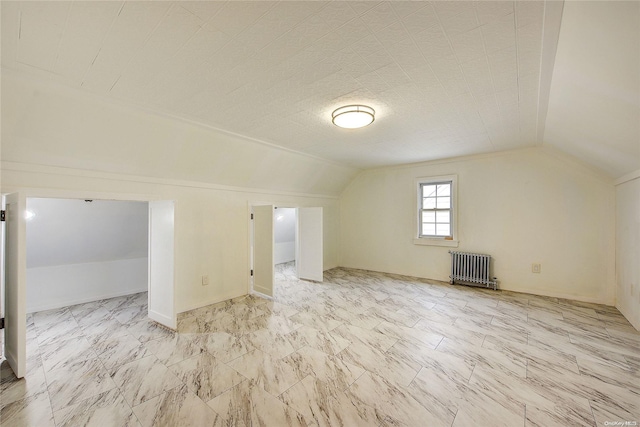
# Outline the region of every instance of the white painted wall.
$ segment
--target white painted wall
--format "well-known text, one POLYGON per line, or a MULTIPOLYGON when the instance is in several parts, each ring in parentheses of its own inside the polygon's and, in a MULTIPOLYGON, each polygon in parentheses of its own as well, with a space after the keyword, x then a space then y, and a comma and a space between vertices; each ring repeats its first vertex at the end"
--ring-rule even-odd
POLYGON ((633 324, 636 329, 640 330, 640 177, 617 185, 616 190, 617 215, 616 220, 616 271, 617 293, 616 306, 625 317, 633 324))
POLYGON ((319 197, 312 194, 305 196, 263 192, 248 189, 243 191, 199 186, 196 182, 184 187, 181 183, 161 182, 148 182, 131 176, 99 173, 93 174, 86 171, 28 165, 4 164, 2 168, 3 192, 22 190, 32 195, 55 197, 71 197, 79 194, 94 198, 115 198, 175 200, 175 244, 176 310, 180 312, 246 294, 249 280, 249 205, 269 201, 277 205, 320 206, 324 209, 324 263, 326 270, 337 266, 337 257, 339 218, 338 198, 319 197), (205 274, 209 275, 210 285, 202 286, 200 277, 205 274))
POLYGON ((148 259, 140 258, 100 262, 39 267, 27 269, 27 313, 58 308, 81 303, 147 291, 147 277, 148 259))
POLYGON ((27 268, 106 261, 147 257, 148 247, 148 204, 144 202, 97 200, 90 202, 79 199, 28 198, 27 203, 27 211, 33 215, 27 222, 27 268))
POLYGON ((274 262, 277 264, 293 261, 295 260, 295 247, 296 215, 296 208, 278 208, 274 214, 274 262))
POLYGON ((178 312, 246 294, 249 280, 249 205, 265 202, 283 206, 319 206, 324 208, 324 267, 337 267, 339 216, 338 195, 357 170, 231 136, 166 117, 146 113, 94 99, 81 93, 2 75, 2 192, 24 191, 29 197, 45 197, 175 201, 176 308, 178 312), (210 284, 202 287, 200 277, 209 274, 210 284))
POLYGON ((619 177, 638 169, 640 164, 640 1, 565 1, 549 97, 549 103, 544 136, 544 142, 606 171, 613 177, 619 177))
POLYGON ((274 263, 279 264, 288 262, 295 261, 295 242, 283 242, 279 243, 274 243, 274 263))
POLYGON ((532 148, 490 155, 364 171, 350 184, 341 197, 341 231, 340 262, 342 266, 382 271, 447 281, 450 273, 450 256, 447 247, 414 245, 415 178, 453 174, 458 174, 459 210, 459 250, 487 253, 494 257, 494 275, 498 277, 501 289, 613 304, 615 300, 615 193, 612 180, 556 151, 539 148, 532 148), (531 263, 542 263, 541 274, 531 273, 531 263))

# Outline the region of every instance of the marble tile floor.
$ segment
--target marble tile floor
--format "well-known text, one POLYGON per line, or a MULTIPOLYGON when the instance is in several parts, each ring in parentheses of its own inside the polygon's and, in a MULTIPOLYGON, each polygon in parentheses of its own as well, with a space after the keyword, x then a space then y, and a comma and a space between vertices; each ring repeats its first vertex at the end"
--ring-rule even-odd
POLYGON ((28 372, 25 379, 17 381, 4 361, 0 368, 0 425, 7 426, 343 426, 604 426, 616 422, 640 423, 640 335, 615 308, 554 298, 458 286, 403 276, 340 268, 327 271, 323 284, 296 280, 291 263, 278 266, 274 300, 246 296, 180 314, 177 333, 158 327, 146 319, 146 293, 28 315, 28 372))

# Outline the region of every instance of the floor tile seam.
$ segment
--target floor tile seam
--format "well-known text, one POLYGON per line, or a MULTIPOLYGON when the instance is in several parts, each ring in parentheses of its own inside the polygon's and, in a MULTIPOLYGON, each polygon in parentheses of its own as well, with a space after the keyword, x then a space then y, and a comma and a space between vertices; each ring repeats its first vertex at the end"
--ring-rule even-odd
POLYGON ((142 425, 142 424, 133 410, 133 408, 125 398, 122 389, 116 384, 111 375, 109 371, 104 364, 104 363, 100 358, 100 364, 101 362, 103 368, 107 373, 109 377, 114 384, 122 400, 129 409, 140 425, 142 425))
MULTIPOLYGON (((80 360, 76 360, 77 362, 81 362, 90 360, 95 359, 99 359, 99 357, 96 353, 94 349, 90 346, 89 351, 90 349, 94 356, 95 357, 91 357, 80 360)), ((52 372, 58 369, 63 369, 64 365, 64 363, 62 367, 46 370, 44 364, 44 360, 42 360, 42 367, 45 372, 52 372)), ((65 362, 69 360, 65 359, 65 362)))
MULTIPOLYGON (((96 353, 98 357, 102 356, 105 353, 111 349, 109 349, 104 351, 100 353, 98 353, 96 349, 94 348, 98 346, 98 344, 90 344, 96 353)), ((141 341, 127 331, 126 330, 126 336, 127 335, 131 338, 137 341, 142 345, 145 345, 141 341)), ((122 338, 124 335, 120 336, 112 337, 108 337, 105 339, 115 339, 122 338)), ((91 343, 89 336, 85 336, 90 343, 91 343)))
POLYGON ((468 386, 471 386, 471 384, 470 382, 473 377, 475 370, 478 365, 477 361, 475 361, 471 373, 468 378, 466 382, 467 387, 468 386))
MULTIPOLYGON (((243 377, 241 381, 228 387, 221 391, 210 399, 206 401, 195 391, 191 389, 190 385, 183 381, 183 386, 187 388, 188 392, 192 393, 201 401, 207 406, 210 407, 208 404, 209 403, 225 393, 238 386, 245 382, 249 382, 252 380, 239 373, 240 377, 243 377)), ((177 386, 169 390, 172 390, 178 387, 183 387, 181 386, 177 386)))
POLYGON ((41 350, 41 347, 48 346, 52 344, 59 343, 63 341, 64 341, 76 338, 79 336, 86 337, 83 333, 81 333, 77 336, 67 337, 58 337, 43 344, 38 340, 38 337, 36 337, 37 345, 38 343, 39 350, 41 350))
POLYGON ((170 389, 160 391, 160 392, 149 397, 139 403, 135 405, 130 405, 124 396, 124 392, 116 383, 116 387, 122 395, 124 400, 130 406, 132 410, 149 401, 170 391, 175 389, 179 387, 186 387, 191 391, 186 383, 174 374, 175 377, 179 380, 181 384, 170 388, 170 389))
MULTIPOLYGON (((108 390, 96 393, 85 397, 78 401, 66 406, 60 408, 54 411, 54 413, 69 407, 73 405, 79 405, 83 402, 87 400, 97 396, 101 394, 106 393, 116 388, 122 394, 118 386, 112 378, 102 361, 98 356, 94 359, 101 365, 102 369, 106 372, 108 377, 112 382, 115 387, 108 390)), ((50 398, 49 386, 47 383, 47 389, 49 393, 50 398)), ((53 410, 53 406, 52 402, 50 402, 52 410, 53 410)), ((91 359, 87 359, 84 361, 93 360, 91 359)), ((45 373, 45 380, 46 378, 46 371, 45 373)), ((55 418, 54 421, 55 424, 55 418)))
MULTIPOLYGON (((56 426, 58 426, 58 422, 57 424, 54 414, 55 412, 53 409, 53 405, 51 399, 51 395, 49 389, 49 388, 46 377, 46 372, 44 373, 45 377, 45 380, 47 396, 47 399, 49 403, 49 407, 51 411, 51 418, 56 426)), ((42 368, 44 372, 44 367, 42 367, 42 368)))
MULTIPOLYGON (((159 393, 149 397, 139 403, 135 405, 131 405, 124 396, 124 392, 119 388, 118 389, 122 396, 124 401, 131 409, 133 414, 135 415, 133 409, 138 407, 148 402, 153 399, 178 388, 186 387, 189 392, 192 392, 185 383, 181 381, 181 384, 159 392, 159 393)), ((197 394, 195 395, 199 398, 197 394)))
MULTIPOLYGON (((292 385, 282 392, 276 395, 273 393, 267 390, 264 386, 266 384, 259 384, 255 383, 253 386, 259 388, 266 393, 277 399, 278 399, 280 395, 281 395, 289 389, 301 382, 301 380, 296 374, 296 379, 297 381, 292 385)), ((251 382, 256 380, 256 378, 251 378, 244 374, 236 370, 236 372, 240 375, 245 378, 243 381, 247 381, 251 382)), ((263 377, 260 375, 256 376, 259 377, 263 377)))
POLYGON ((595 413, 593 409, 592 402, 591 400, 588 400, 589 404, 590 411, 593 418, 594 424, 596 427, 598 424, 595 415, 595 413))
POLYGON ((455 423, 455 420, 459 411, 459 410, 456 406, 456 410, 455 411, 454 416, 450 425, 450 427, 453 427, 455 423))
MULTIPOLYGON (((247 375, 246 375, 241 372, 236 368, 230 365, 229 363, 239 359, 243 357, 249 353, 246 353, 226 363, 224 363, 225 365, 226 366, 231 369, 238 374, 245 378, 246 380, 251 381, 254 379, 252 378, 251 378, 247 375)), ((254 349, 259 351, 261 351, 258 349, 254 349)))
MULTIPOLYGON (((262 387, 263 390, 281 401, 282 401, 281 396, 288 391, 300 383, 306 378, 309 376, 313 377, 313 378, 318 381, 322 381, 314 375, 310 374, 306 374, 303 378, 299 378, 296 374, 296 379, 299 379, 295 383, 288 387, 277 395, 275 395, 262 387)), ((286 405, 284 401, 282 402, 286 405)))
MULTIPOLYGON (((175 375, 175 372, 170 368, 179 364, 203 355, 203 353, 207 353, 207 355, 214 359, 217 364, 224 364, 216 358, 205 349, 201 348, 205 352, 201 352, 185 358, 179 361, 168 364, 158 358, 158 356, 150 350, 151 355, 155 356, 159 363, 163 365, 168 369, 175 375)), ((142 344, 146 346, 146 343, 142 344)))
MULTIPOLYGON (((225 393, 220 393, 219 395, 206 402, 200 398, 200 399, 206 406, 209 409, 218 417, 222 420, 223 420, 223 426, 225 426, 230 427, 229 420, 223 417, 223 415, 221 414, 213 408, 210 404, 214 400, 220 396, 225 393)), ((227 392, 233 388, 243 383, 239 383, 225 391, 226 392, 227 392)), ((200 397, 196 395, 198 398, 200 397)))
MULTIPOLYGON (((574 346, 578 346, 585 345, 590 347, 598 351, 608 351, 620 357, 624 358, 624 354, 615 351, 615 347, 610 348, 612 349, 607 350, 601 349, 597 347, 594 347, 592 343, 583 343, 575 342, 576 338, 591 339, 588 337, 581 337, 577 335, 569 333, 568 332, 569 339, 569 343, 574 346)), ((600 358, 599 355, 598 358, 600 358)))
POLYGON ((106 309, 107 311, 112 312, 119 310, 128 308, 137 307, 145 305, 145 303, 141 304, 121 305, 114 308, 110 309, 106 307, 110 299, 100 300, 100 306, 106 309))

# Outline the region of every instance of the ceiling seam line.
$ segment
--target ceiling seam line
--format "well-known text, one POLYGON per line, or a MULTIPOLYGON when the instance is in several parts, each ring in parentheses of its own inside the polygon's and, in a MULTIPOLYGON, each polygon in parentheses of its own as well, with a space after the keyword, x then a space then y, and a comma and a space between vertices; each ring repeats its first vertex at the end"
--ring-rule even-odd
POLYGON ((116 15, 112 20, 108 28, 105 32, 100 42, 98 51, 90 65, 86 68, 80 80, 80 87, 83 87, 87 76, 90 71, 93 67, 101 52, 105 41, 107 37, 112 31, 113 28, 125 5, 125 1, 122 1, 119 9, 116 15))
POLYGON ((72 1, 69 5, 65 19, 64 27, 59 39, 58 42, 56 49, 56 55, 53 62, 51 70, 52 72, 56 72, 55 71, 60 53, 60 48, 62 44, 62 42, 67 30, 70 16, 74 3, 72 1))
MULTIPOLYGON (((172 10, 176 3, 171 3, 171 4, 166 11, 163 16, 156 24, 152 30, 149 33, 145 39, 140 46, 140 51, 146 46, 153 35, 169 15, 170 11, 172 10)), ((127 62, 127 64, 122 67, 116 80, 111 87, 108 92, 109 93, 111 92, 124 73, 129 69, 131 64, 136 56, 132 55, 127 62)))

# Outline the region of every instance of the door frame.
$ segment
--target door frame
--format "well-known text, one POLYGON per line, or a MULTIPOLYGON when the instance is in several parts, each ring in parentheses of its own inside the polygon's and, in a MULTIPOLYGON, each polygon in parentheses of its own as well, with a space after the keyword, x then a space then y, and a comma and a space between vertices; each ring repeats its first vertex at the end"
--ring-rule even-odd
MULTIPOLYGON (((14 236, 17 251, 9 250, 17 260, 10 263, 12 273, 9 277, 14 277, 11 281, 14 285, 10 287, 12 291, 8 292, 6 287, 2 288, 3 302, 9 301, 15 303, 9 313, 5 313, 3 307, 3 316, 6 322, 4 333, 4 355, 17 378, 23 378, 26 374, 27 347, 26 286, 26 218, 20 219, 22 212, 26 212, 26 198, 22 192, 2 194, 3 209, 7 209, 6 197, 15 196, 17 203, 9 203, 18 205, 17 212, 8 212, 6 222, 1 226, 3 244, 5 244, 10 221, 17 225, 17 233, 9 233, 9 236, 14 236), (12 220, 10 216, 16 213, 17 219, 12 220), (14 350, 9 352, 8 347, 14 350), (17 263, 17 269, 13 268, 17 263), (11 334, 7 337, 9 330, 11 334)), ((7 256, 6 245, 3 245, 2 259, 6 261, 7 256)), ((6 263, 2 262, 2 277, 5 277, 6 263)))
MULTIPOLYGON (((251 294, 253 292, 253 276, 251 275, 251 271, 254 267, 253 256, 254 258, 253 237, 253 223, 250 215, 253 213, 253 207, 256 206, 273 205, 275 209, 282 208, 296 209, 296 235, 295 240, 296 262, 296 277, 298 277, 299 241, 299 208, 316 207, 322 207, 320 206, 302 206, 298 204, 290 202, 284 202, 280 203, 276 202, 258 201, 247 201, 247 208, 248 236, 247 242, 248 248, 247 288, 247 294, 251 294)), ((323 214, 323 222, 324 220, 324 212, 323 214)))
MULTIPOLYGON (((299 220, 298 215, 298 211, 301 206, 293 206, 286 204, 281 205, 273 205, 278 209, 295 209, 296 220, 295 221, 295 237, 294 241, 295 249, 296 276, 297 279, 298 277, 297 264, 299 256, 299 248, 298 233, 299 235, 298 226, 299 226, 298 222, 299 220)), ((275 232, 275 223, 276 217, 274 217, 274 234, 275 232)), ((275 233, 274 235, 274 246, 275 244, 275 233)))
MULTIPOLYGON (((275 209, 280 208, 289 208, 297 210, 300 206, 290 202, 283 202, 283 203, 263 201, 253 201, 249 200, 247 203, 247 212, 248 234, 247 241, 248 253, 247 284, 247 294, 251 294, 253 291, 253 277, 250 273, 254 267, 254 250, 253 246, 254 234, 253 223, 251 217, 253 211, 253 207, 256 206, 273 205, 275 209)), ((297 217, 296 220, 296 257, 298 256, 297 252, 298 248, 297 235, 297 217)))
MULTIPOLYGON (((259 205, 253 204, 251 211, 251 227, 250 231, 252 244, 251 251, 251 258, 252 262, 251 269, 251 286, 250 293, 258 295, 264 298, 273 299, 273 285, 275 281, 275 271, 273 261, 275 220, 274 213, 278 207, 272 204, 259 205), (270 243, 271 249, 270 248, 271 260, 267 263, 262 262, 260 263, 256 262, 256 224, 258 220, 256 213, 256 208, 266 208, 271 218, 270 231, 271 238, 268 240, 261 238, 262 243, 270 243), (258 264, 264 267, 269 266, 271 272, 270 285, 270 290, 271 295, 262 291, 269 291, 266 286, 261 286, 256 289, 256 279, 259 273, 265 281, 268 275, 262 268, 258 271, 258 264)), ((267 218, 260 216, 261 222, 267 218)), ((266 261, 262 257, 260 261, 266 261)), ((266 215, 266 211, 262 214, 266 215)))
MULTIPOLYGON (((320 226, 321 254, 320 254, 322 265, 319 278, 314 278, 306 277, 302 280, 310 280, 318 282, 323 282, 324 262, 324 207, 313 206, 311 207, 302 207, 297 209, 296 222, 296 258, 299 260, 305 258, 301 256, 302 252, 300 235, 301 237, 300 226, 300 210, 309 209, 320 209, 320 215, 321 219, 320 226)), ((300 263, 297 263, 296 268, 296 274, 299 280, 301 277, 300 263)))
MULTIPOLYGON (((136 201, 141 202, 168 201, 170 200, 174 202, 174 227, 173 231, 175 236, 175 216, 178 204, 176 200, 151 194, 131 193, 117 193, 90 191, 70 190, 30 189, 12 188, 8 188, 0 194, 0 198, 4 199, 4 196, 13 193, 19 193, 24 195, 25 199, 34 198, 67 199, 85 200, 89 199, 93 200, 116 201, 136 201)), ((176 287, 175 272, 176 247, 174 239, 174 257, 173 298, 174 298, 173 309, 173 318, 177 317, 175 302, 176 287)), ((4 264, 4 259, 0 265, 0 276, 2 279, 0 293, 2 293, 2 302, 5 303, 4 264)), ((4 227, 0 228, 0 236, 4 243, 5 236, 4 227)), ((148 275, 147 290, 149 289, 150 284, 148 275)), ((2 258, 6 255, 3 247, 2 258)), ((25 258, 27 248, 25 244, 25 258)), ((149 252, 149 241, 147 245, 149 252)), ((4 315, 4 305, 2 308, 4 315)))

